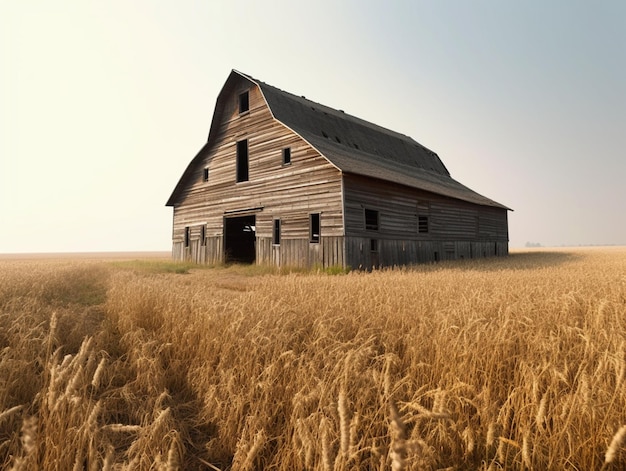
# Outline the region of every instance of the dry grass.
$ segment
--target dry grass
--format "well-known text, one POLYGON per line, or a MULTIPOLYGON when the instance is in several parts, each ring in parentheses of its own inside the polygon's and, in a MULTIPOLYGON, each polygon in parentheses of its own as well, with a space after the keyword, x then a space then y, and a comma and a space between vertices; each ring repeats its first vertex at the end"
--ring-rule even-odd
POLYGON ((238 267, 199 270, 162 261, 127 263, 86 260, 0 260, 0 468, 20 470, 253 469, 295 470, 410 469, 624 469, 626 465, 626 248, 518 253, 506 259, 471 261, 336 276, 320 273, 282 273, 238 267))

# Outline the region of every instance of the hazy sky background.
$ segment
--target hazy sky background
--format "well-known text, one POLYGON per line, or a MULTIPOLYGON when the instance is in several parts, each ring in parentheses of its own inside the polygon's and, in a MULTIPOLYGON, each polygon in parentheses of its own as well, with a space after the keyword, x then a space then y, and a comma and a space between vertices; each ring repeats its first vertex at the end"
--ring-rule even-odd
POLYGON ((438 153, 453 177, 476 191, 514 209, 509 215, 510 244, 514 249, 530 241, 547 245, 626 244, 626 3, 622 1, 362 1, 125 1, 0 1, 0 252, 170 250, 172 210, 164 205, 188 163, 206 141, 217 96, 232 68, 278 87, 408 135, 438 153))

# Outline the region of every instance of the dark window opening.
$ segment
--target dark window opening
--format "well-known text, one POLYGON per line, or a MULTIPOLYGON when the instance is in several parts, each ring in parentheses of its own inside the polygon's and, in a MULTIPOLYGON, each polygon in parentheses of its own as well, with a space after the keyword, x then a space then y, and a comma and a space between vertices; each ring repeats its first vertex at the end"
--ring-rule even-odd
POLYGON ((281 231, 281 220, 279 219, 274 219, 273 222, 273 239, 272 241, 273 245, 280 245, 281 231))
POLYGON ((434 253, 434 261, 437 262, 439 261, 439 254, 436 250, 434 253))
POLYGON ((379 215, 378 211, 369 209, 364 209, 365 217, 365 230, 373 230, 377 231, 379 228, 379 215))
POLYGON ((370 251, 373 252, 378 252, 378 240, 376 239, 370 239, 370 251))
POLYGON ((314 213, 310 215, 310 243, 319 243, 320 239, 320 213, 314 213))
POLYGON ((287 165, 291 163, 291 149, 289 148, 284 148, 282 153, 283 157, 283 165, 287 165))
POLYGON ((249 177, 248 147, 248 141, 246 140, 237 142, 237 182, 248 181, 249 177))
POLYGON ((224 218, 224 254, 226 263, 254 263, 256 259, 256 217, 252 215, 236 217, 228 217, 224 218))
POLYGON ((202 225, 200 229, 200 242, 201 246, 206 246, 206 226, 204 225, 202 225))
POLYGON ((203 173, 203 181, 206 182, 209 180, 209 170, 208 168, 204 168, 203 173))
POLYGON ((418 216, 418 232, 421 233, 428 233, 429 231, 429 220, 428 216, 418 216))
POLYGON ((190 227, 185 227, 184 236, 184 245, 185 247, 189 247, 190 239, 190 227))
POLYGON ((239 113, 241 114, 246 112, 249 111, 249 92, 247 91, 239 95, 239 113))

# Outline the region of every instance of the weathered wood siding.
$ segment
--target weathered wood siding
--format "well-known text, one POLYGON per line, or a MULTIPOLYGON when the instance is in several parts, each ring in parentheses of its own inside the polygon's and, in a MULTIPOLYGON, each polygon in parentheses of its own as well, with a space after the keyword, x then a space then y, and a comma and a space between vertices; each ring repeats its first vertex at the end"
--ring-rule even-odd
POLYGON ((251 214, 256 216, 256 258, 259 263, 273 263, 285 265, 343 264, 343 227, 340 172, 300 137, 273 118, 258 88, 243 78, 231 83, 221 96, 215 116, 220 117, 219 130, 211 146, 205 149, 202 159, 188 179, 185 192, 174 207, 173 239, 173 257, 178 260, 190 260, 201 263, 218 263, 224 261, 224 216, 251 214), (237 141, 248 139, 249 181, 236 182, 236 165, 237 141), (319 244, 309 243, 309 217, 310 213, 320 213, 321 239, 319 244), (272 247, 272 220, 281 218, 281 245, 272 247), (249 90, 249 111, 239 115, 239 94, 249 90), (291 164, 283 165, 282 149, 291 147, 291 164), (205 227, 206 242, 201 244, 201 226, 205 227), (185 247, 185 227, 189 227, 189 244, 185 247), (204 181, 204 168, 208 168, 208 181, 204 181), (338 245, 342 247, 341 254, 336 254, 338 245))
POLYGON ((505 209, 478 205, 374 179, 352 175, 344 175, 346 248, 345 263, 354 268, 370 268, 376 266, 388 266, 465 258, 472 258, 508 254, 508 232, 507 213, 505 209), (378 230, 366 230, 365 225, 365 209, 378 210, 378 230), (428 232, 419 232, 419 216, 428 217, 428 232), (376 241, 372 248, 372 238, 376 241))
POLYGON ((257 238, 257 263, 272 264, 278 266, 293 266, 320 267, 345 266, 344 259, 344 237, 322 237, 319 243, 309 243, 308 239, 290 239, 282 240, 280 246, 272 245, 272 239, 265 237, 257 238))

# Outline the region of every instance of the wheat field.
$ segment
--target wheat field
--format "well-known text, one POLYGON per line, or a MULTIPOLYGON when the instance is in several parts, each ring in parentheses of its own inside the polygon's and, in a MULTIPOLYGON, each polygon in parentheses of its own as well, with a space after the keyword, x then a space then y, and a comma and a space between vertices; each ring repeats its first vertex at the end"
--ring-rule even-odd
POLYGON ((519 251, 506 258, 461 261, 387 270, 333 274, 241 266, 202 268, 160 260, 125 261, 64 259, 0 260, 0 468, 18 470, 365 470, 626 469, 626 248, 519 251))

